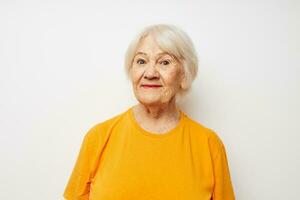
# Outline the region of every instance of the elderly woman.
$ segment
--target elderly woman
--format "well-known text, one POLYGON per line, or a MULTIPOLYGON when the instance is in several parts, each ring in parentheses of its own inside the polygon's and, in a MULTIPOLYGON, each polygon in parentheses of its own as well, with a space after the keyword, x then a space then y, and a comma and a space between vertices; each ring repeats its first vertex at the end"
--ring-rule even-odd
POLYGON ((139 103, 111 118, 94 125, 89 130, 84 137, 78 157, 64 192, 64 197, 68 200, 180 200, 235 200, 224 144, 218 135, 211 129, 194 120, 177 107, 177 99, 189 90, 197 72, 198 59, 192 41, 185 32, 173 25, 160 24, 146 27, 130 44, 126 54, 125 66, 127 74, 131 81, 134 93, 139 103))

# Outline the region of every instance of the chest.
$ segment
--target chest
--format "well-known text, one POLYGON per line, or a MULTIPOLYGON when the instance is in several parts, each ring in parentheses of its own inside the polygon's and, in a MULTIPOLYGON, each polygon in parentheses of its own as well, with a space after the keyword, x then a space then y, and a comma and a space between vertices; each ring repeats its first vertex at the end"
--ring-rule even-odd
POLYGON ((213 183, 213 178, 209 158, 206 152, 196 151, 197 145, 186 138, 182 138, 168 142, 147 142, 126 137, 119 141, 109 142, 102 154, 101 162, 91 185, 91 200, 141 200, 164 200, 168 199, 189 200, 209 200, 211 195, 213 183))

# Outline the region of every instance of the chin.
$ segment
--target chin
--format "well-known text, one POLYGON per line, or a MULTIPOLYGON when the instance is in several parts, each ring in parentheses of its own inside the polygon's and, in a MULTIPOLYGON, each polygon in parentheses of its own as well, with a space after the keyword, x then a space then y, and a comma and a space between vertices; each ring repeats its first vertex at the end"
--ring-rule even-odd
POLYGON ((148 106, 152 105, 162 104, 160 103, 162 103, 160 99, 158 98, 150 98, 140 97, 136 99, 142 104, 145 105, 150 105, 148 106))

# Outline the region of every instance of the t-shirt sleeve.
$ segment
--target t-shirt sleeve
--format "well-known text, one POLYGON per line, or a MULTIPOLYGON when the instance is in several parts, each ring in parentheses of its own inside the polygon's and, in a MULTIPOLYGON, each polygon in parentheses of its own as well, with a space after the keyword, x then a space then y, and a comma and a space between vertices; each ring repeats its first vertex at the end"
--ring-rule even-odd
POLYGON ((231 180, 228 162, 226 152, 225 146, 220 138, 215 132, 211 130, 210 138, 209 139, 209 143, 211 152, 213 169, 214 177, 214 187, 212 196, 211 200, 235 200, 235 197, 233 188, 231 180))
POLYGON ((91 136, 93 133, 95 128, 93 127, 86 133, 82 142, 78 156, 69 179, 63 195, 65 199, 70 200, 88 200, 89 198, 90 189, 91 177, 91 164, 92 160, 91 156, 94 154, 92 154, 93 142, 91 136))

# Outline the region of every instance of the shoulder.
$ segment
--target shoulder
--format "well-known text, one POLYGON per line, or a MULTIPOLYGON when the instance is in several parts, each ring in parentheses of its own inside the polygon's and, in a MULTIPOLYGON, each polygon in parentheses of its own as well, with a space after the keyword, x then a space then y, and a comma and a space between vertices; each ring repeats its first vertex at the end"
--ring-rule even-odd
POLYGON ((186 123, 190 129, 198 134, 202 134, 204 136, 208 138, 210 138, 214 140, 219 138, 218 134, 211 128, 198 121, 197 121, 189 116, 190 115, 185 114, 186 118, 186 123))
POLYGON ((110 131, 109 130, 113 128, 117 123, 125 117, 126 112, 122 112, 120 113, 115 115, 105 120, 98 122, 90 127, 86 133, 84 137, 86 138, 86 140, 96 141, 100 141, 110 136, 108 135, 110 131))
POLYGON ((194 133, 199 137, 201 137, 201 139, 203 139, 208 143, 210 148, 218 149, 219 148, 223 148, 224 145, 221 138, 217 132, 211 128, 198 121, 195 120, 187 115, 186 114, 187 120, 187 124, 189 128, 194 133))

